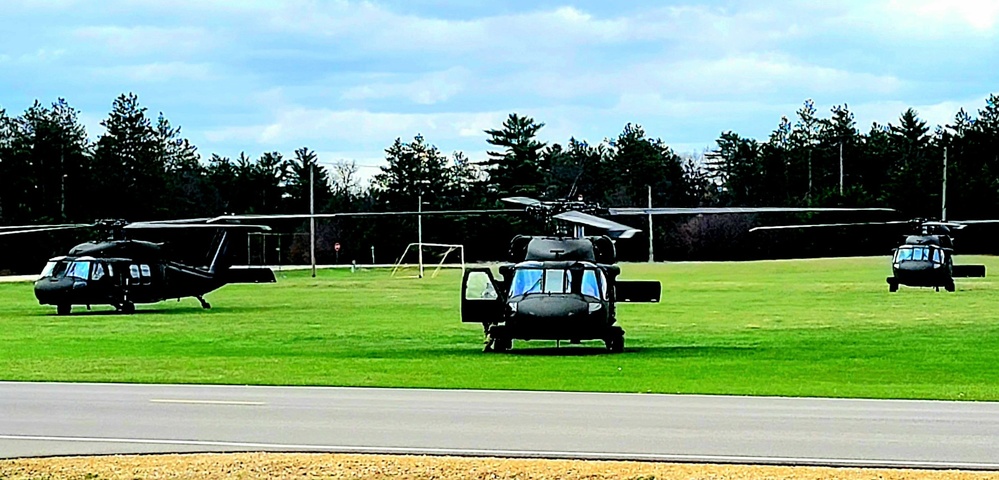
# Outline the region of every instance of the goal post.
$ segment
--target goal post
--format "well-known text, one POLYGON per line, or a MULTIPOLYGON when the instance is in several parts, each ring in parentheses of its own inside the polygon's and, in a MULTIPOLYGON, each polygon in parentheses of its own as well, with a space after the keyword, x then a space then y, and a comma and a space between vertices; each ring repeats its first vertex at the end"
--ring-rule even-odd
POLYGON ((396 276, 399 271, 412 264, 406 263, 408 256, 415 256, 417 270, 415 275, 408 275, 408 277, 422 278, 427 264, 436 266, 430 278, 435 278, 443 267, 448 266, 460 267, 464 272, 465 266, 463 245, 459 244, 419 243, 409 243, 392 269, 391 275, 396 276), (457 260, 457 264, 445 265, 449 258, 457 260), (429 259, 423 258, 429 253, 429 259), (453 255, 457 251, 457 259, 453 255))

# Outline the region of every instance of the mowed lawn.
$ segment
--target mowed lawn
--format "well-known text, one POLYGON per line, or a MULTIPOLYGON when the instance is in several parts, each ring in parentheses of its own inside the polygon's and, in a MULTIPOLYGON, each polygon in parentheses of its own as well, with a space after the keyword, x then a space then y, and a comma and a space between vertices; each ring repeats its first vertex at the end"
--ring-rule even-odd
MULTIPOLYGON (((214 308, 203 311, 194 298, 140 306, 137 315, 112 315, 109 307, 75 308, 72 316, 55 316, 54 309, 36 304, 29 283, 0 284, 0 380, 308 385, 545 390, 987 400, 999 400, 999 285, 992 279, 958 279, 956 293, 904 287, 891 295, 884 280, 890 272, 888 257, 728 263, 624 264, 622 278, 662 280, 664 296, 660 304, 620 304, 617 318, 627 332, 625 354, 607 354, 599 341, 556 348, 555 342, 516 342, 510 354, 482 354, 482 326, 459 322, 460 271, 447 269, 436 278, 391 278, 387 270, 321 270, 314 280, 307 271, 278 272, 278 284, 227 286, 207 296, 214 308)), ((999 274, 999 259, 962 255, 957 263, 986 263, 990 274, 999 274)))

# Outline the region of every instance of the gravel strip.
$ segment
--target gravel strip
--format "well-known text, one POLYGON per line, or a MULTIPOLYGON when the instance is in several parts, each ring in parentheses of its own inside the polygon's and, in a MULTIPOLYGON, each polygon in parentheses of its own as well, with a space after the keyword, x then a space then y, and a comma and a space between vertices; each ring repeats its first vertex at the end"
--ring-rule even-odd
POLYGON ((0 479, 183 479, 187 478, 242 479, 326 478, 333 479, 607 479, 783 479, 999 479, 999 472, 978 472, 892 469, 872 469, 679 464, 611 461, 535 460, 453 457, 314 454, 250 453, 245 454, 137 455, 0 460, 0 479))

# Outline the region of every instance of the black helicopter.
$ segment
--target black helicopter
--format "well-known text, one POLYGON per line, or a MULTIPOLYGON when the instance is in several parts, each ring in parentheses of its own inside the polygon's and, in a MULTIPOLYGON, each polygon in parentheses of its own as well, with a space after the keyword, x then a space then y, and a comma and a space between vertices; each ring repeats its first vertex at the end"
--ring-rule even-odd
POLYGON ((73 305, 112 305, 119 313, 132 314, 136 303, 153 303, 168 299, 188 297, 197 298, 204 309, 210 308, 210 304, 204 299, 204 295, 228 283, 267 283, 276 281, 273 272, 268 268, 232 269, 228 254, 230 231, 236 229, 252 231, 269 230, 267 226, 226 224, 205 225, 206 219, 129 223, 119 220, 104 220, 91 224, 77 224, 0 227, 0 235, 10 235, 84 228, 96 228, 108 233, 106 240, 79 244, 71 249, 68 254, 50 259, 34 284, 34 293, 40 304, 56 306, 57 315, 70 315, 73 305), (173 230, 210 229, 215 232, 204 266, 189 265, 169 258, 162 243, 125 238, 125 233, 143 230, 173 230))
POLYGON ((616 265, 615 239, 628 239, 641 230, 596 215, 682 215, 822 211, 887 210, 883 209, 805 208, 605 208, 581 200, 545 202, 525 197, 510 197, 502 200, 525 206, 527 211, 541 218, 556 234, 549 236, 516 236, 511 242, 509 264, 500 265, 498 280, 487 267, 466 269, 461 290, 461 320, 467 323, 482 323, 486 336, 485 352, 502 352, 510 350, 514 340, 566 340, 574 344, 586 340, 603 340, 608 351, 618 353, 624 350, 624 330, 616 324, 616 302, 660 302, 662 285, 657 281, 619 280, 620 267, 616 265), (583 236, 583 225, 607 230, 607 236, 583 236))
POLYGON ((504 352, 512 348, 513 340, 567 340, 573 343, 596 339, 603 340, 608 350, 617 353, 624 351, 624 330, 616 324, 615 302, 659 302, 662 287, 658 281, 619 281, 620 267, 616 265, 616 253, 612 238, 631 238, 637 229, 587 213, 600 207, 582 202, 544 202, 524 197, 510 197, 502 200, 523 205, 557 230, 552 236, 516 236, 511 242, 509 263, 499 267, 500 279, 495 279, 490 268, 469 268, 464 272, 461 295, 461 317, 463 322, 481 323, 487 336, 485 352, 504 352), (608 235, 583 236, 581 224, 608 230, 608 235), (566 224, 557 221, 570 222, 574 225, 572 236, 566 230, 566 224))
POLYGON ((939 221, 922 219, 915 219, 906 221, 899 221, 769 226, 755 227, 749 231, 807 228, 819 228, 908 224, 911 230, 905 237, 902 244, 892 250, 892 276, 886 278, 890 292, 897 292, 900 285, 915 287, 929 287, 939 291, 940 287, 951 293, 956 290, 954 278, 985 277, 986 269, 984 265, 953 265, 954 246, 952 231, 964 229, 968 224, 981 223, 999 223, 998 220, 939 221))

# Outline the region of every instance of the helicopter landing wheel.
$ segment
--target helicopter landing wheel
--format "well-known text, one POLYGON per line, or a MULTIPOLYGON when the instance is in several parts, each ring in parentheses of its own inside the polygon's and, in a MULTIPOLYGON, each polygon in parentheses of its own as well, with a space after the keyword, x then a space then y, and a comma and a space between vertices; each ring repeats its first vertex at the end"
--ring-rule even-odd
POLYGON ((948 292, 953 292, 956 290, 955 286, 956 285, 952 282, 945 285, 945 290, 948 292))
POLYGON ((72 307, 71 304, 58 304, 57 307, 57 315, 69 315, 71 312, 72 307))
POLYGON ((624 337, 625 336, 621 335, 605 339, 605 343, 607 350, 613 353, 622 353, 624 350, 624 337))
POLYGON ((508 338, 498 337, 491 337, 486 346, 485 351, 488 352, 494 352, 501 353, 509 351, 512 347, 512 339, 508 338))
POLYGON ((124 314, 133 314, 135 311, 135 306, 133 302, 130 301, 126 301, 121 304, 119 311, 124 314))
POLYGON ((889 283, 889 291, 892 292, 897 292, 899 287, 898 283, 889 283))

